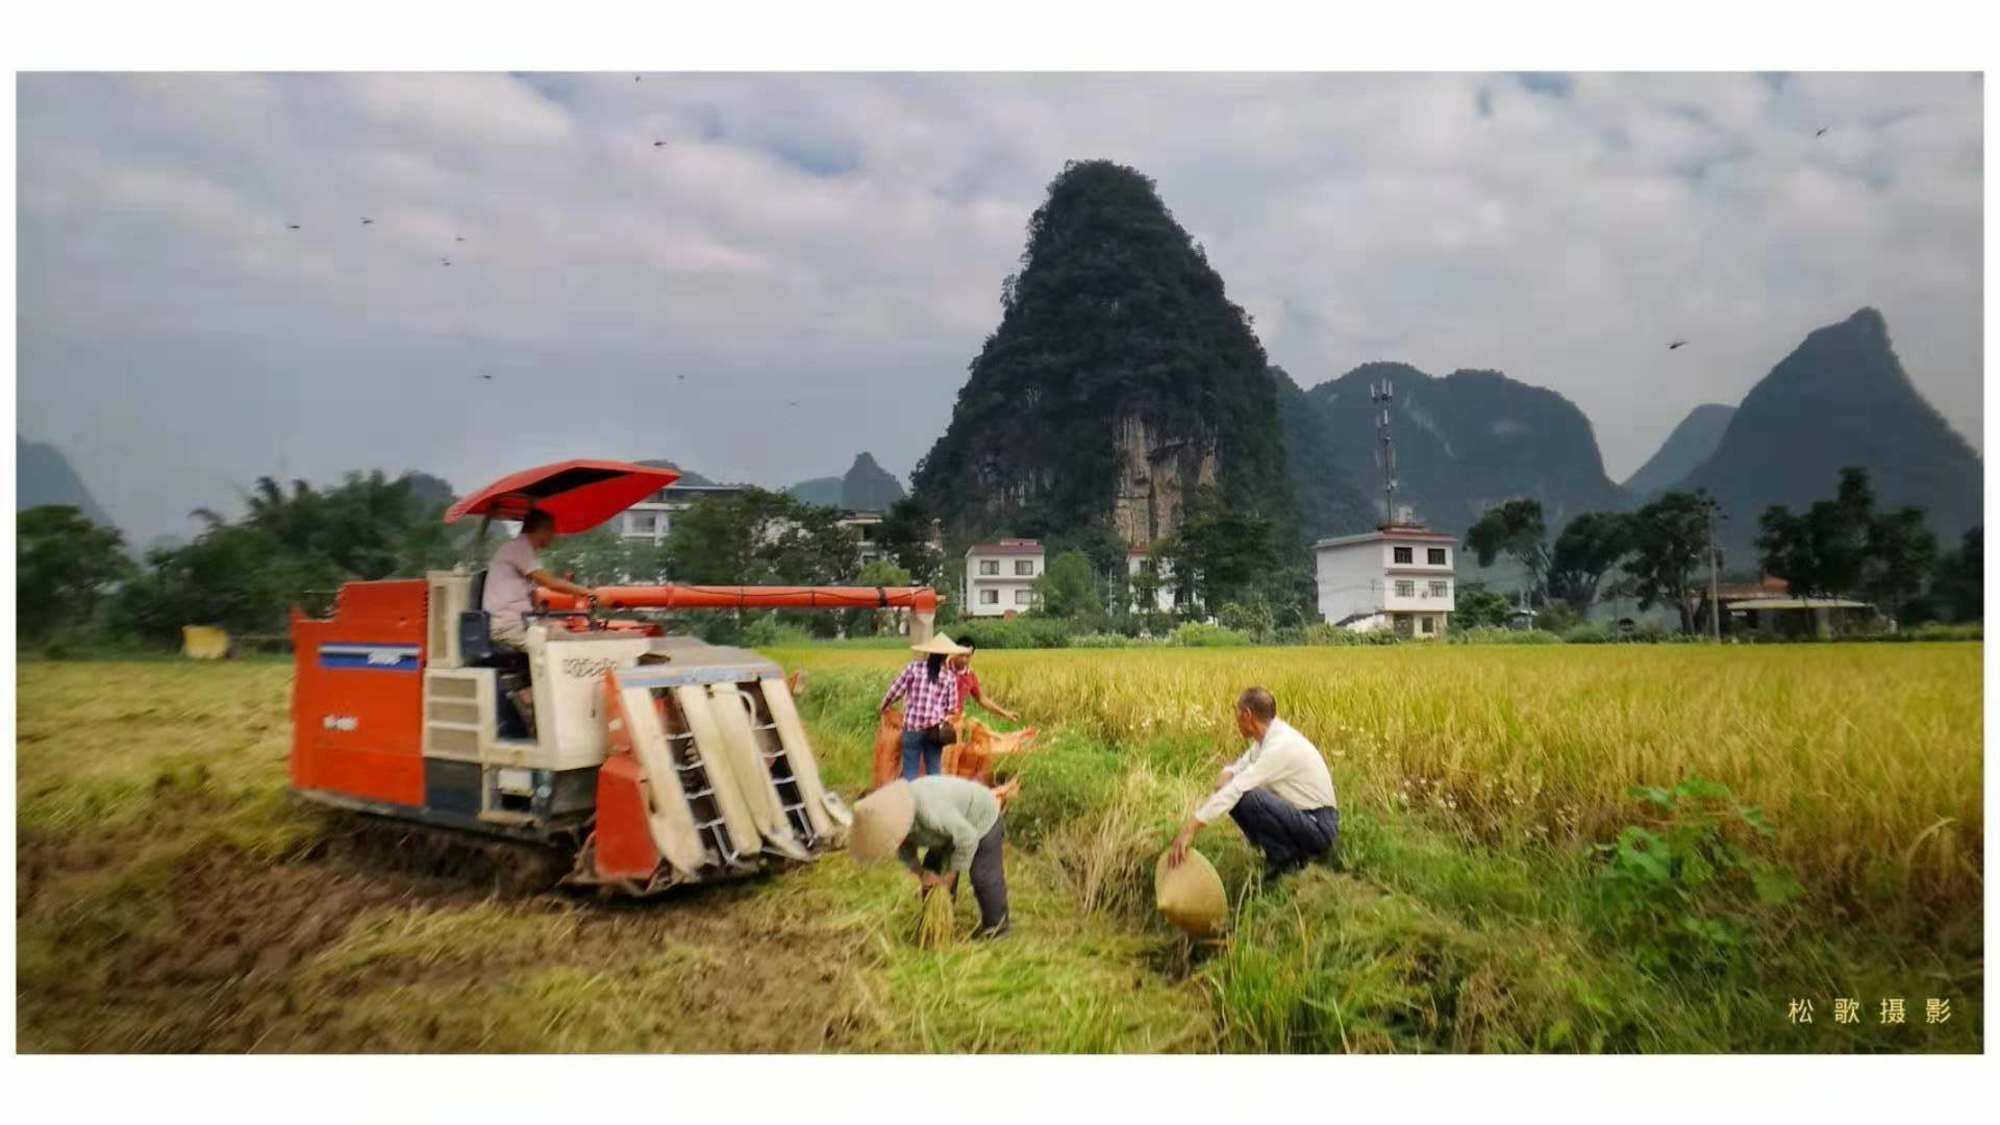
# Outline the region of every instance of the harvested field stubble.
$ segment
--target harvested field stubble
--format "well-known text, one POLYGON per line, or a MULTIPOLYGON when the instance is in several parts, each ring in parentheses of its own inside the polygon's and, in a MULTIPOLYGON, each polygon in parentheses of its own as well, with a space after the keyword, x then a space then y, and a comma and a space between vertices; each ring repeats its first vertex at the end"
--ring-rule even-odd
MULTIPOLYGON (((18 1019, 23 1050, 348 1051, 1276 1051, 1978 1051, 1983 1038, 1979 646, 1917 644, 1744 649, 1514 648, 1000 652, 979 657, 987 690, 1045 730, 1040 749, 1002 769, 1023 779, 1006 834, 1014 930, 1002 939, 919 949, 914 881, 891 865, 860 869, 838 857, 774 877, 634 905, 542 891, 387 857, 356 839, 354 820, 296 802, 287 792, 288 665, 24 664, 19 681, 18 1019), (1227 702, 1251 681, 1272 687, 1286 716, 1325 749, 1342 799, 1340 862, 1263 886, 1257 859, 1227 823, 1201 837, 1232 899, 1227 941, 1194 948, 1152 911, 1152 862, 1236 743, 1227 702), (1725 825, 1731 845, 1803 883, 1799 898, 1761 902, 1744 878, 1635 900, 1607 895, 1605 846, 1636 825, 1670 838, 1689 827, 1626 791, 1696 777, 1717 781, 1770 819, 1769 837, 1725 825), (1908 997, 1908 1026, 1789 1024, 1789 998, 1908 997), (1928 1026, 1920 1015, 1927 996, 1951 998, 1953 1020, 1928 1026)), ((875 704, 902 652, 805 647, 773 654, 814 674, 801 703, 830 784, 852 800, 869 780, 875 704)), ((970 933, 976 905, 961 893, 955 926, 970 933)))

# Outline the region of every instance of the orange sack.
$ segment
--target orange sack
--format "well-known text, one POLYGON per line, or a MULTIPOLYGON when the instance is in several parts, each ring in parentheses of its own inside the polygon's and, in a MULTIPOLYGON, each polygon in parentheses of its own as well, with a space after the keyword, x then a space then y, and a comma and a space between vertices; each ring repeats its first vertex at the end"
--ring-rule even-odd
POLYGON ((898 706, 885 711, 880 719, 875 739, 871 791, 901 776, 901 754, 902 708, 898 706))

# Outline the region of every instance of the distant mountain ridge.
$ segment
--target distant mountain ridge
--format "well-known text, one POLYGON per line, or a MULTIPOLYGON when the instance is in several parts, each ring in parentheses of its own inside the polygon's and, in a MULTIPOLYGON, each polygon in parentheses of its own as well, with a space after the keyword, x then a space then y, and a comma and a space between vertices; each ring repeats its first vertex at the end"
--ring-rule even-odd
POLYGON ((48 505, 64 505, 77 508, 84 517, 101 526, 111 528, 116 526, 88 490, 59 447, 49 443, 30 443, 17 433, 17 511, 48 505))
POLYGON ((1842 322, 1815 330, 1750 391, 1728 424, 1714 453, 1674 487, 1706 490, 1720 501, 1725 519, 1717 534, 1724 544, 1742 550, 1754 541, 1759 517, 1768 506, 1781 503, 1796 510, 1834 495, 1842 466, 1862 466, 1869 471, 1879 509, 1913 505, 1926 509, 1932 531, 1947 543, 1983 521, 1983 478, 1980 458, 1915 388, 1892 348, 1884 317, 1874 308, 1862 308, 1842 322))
POLYGON ((1304 392, 1300 399, 1313 413, 1305 423, 1286 420, 1288 455, 1300 471, 1317 477, 1323 494, 1307 524, 1308 534, 1320 536, 1365 530, 1383 521, 1381 472, 1376 463, 1376 423, 1381 408, 1369 398, 1371 387, 1386 383, 1393 388, 1390 428, 1397 459, 1397 507, 1410 507, 1417 518, 1436 530, 1461 534, 1490 507, 1514 497, 1539 499, 1551 528, 1582 512, 1617 510, 1627 505, 1624 492, 1607 477, 1591 423, 1578 407, 1557 392, 1523 383, 1496 371, 1460 370, 1439 378, 1402 363, 1374 361, 1304 392))
POLYGON ((1733 406, 1712 403, 1698 406, 1681 421, 1651 458, 1621 485, 1627 493, 1640 500, 1667 489, 1682 480, 1712 456, 1737 409, 1733 406))
POLYGON ((901 483, 877 463, 871 453, 864 451, 857 456, 845 475, 814 478, 786 487, 785 493, 803 503, 852 511, 883 512, 906 496, 901 483))

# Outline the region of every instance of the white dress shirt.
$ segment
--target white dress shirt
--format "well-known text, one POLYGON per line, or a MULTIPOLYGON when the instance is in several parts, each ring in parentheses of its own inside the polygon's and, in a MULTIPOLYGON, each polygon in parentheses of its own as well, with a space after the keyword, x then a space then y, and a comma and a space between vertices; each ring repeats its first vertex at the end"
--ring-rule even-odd
POLYGON ((1302 810, 1337 807, 1335 790, 1326 762, 1315 746, 1298 731, 1280 719, 1273 719, 1262 740, 1251 744, 1243 755, 1228 767, 1230 779, 1198 808, 1195 818, 1205 825, 1230 812, 1244 793, 1256 788, 1268 788, 1273 794, 1302 810))

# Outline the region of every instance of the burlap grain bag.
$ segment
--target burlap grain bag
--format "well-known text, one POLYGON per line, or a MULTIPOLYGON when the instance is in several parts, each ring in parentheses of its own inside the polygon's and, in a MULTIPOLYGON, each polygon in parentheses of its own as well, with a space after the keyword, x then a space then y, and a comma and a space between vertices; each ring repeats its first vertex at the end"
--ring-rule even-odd
POLYGON ((1228 906, 1223 884, 1211 863, 1199 852, 1190 847, 1183 862, 1177 867, 1169 865, 1167 854, 1162 854, 1156 865, 1156 908, 1173 924, 1191 937, 1204 938, 1213 936, 1220 931, 1227 917, 1228 906))

